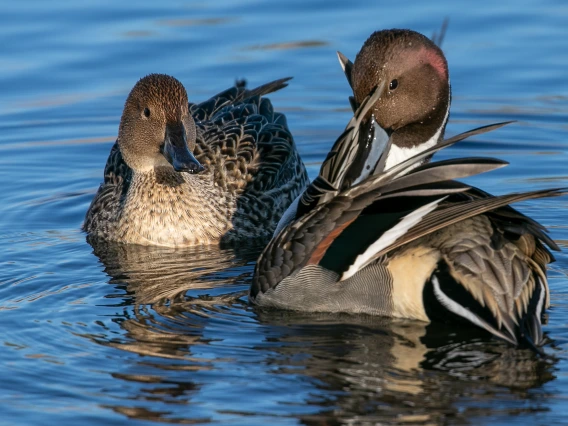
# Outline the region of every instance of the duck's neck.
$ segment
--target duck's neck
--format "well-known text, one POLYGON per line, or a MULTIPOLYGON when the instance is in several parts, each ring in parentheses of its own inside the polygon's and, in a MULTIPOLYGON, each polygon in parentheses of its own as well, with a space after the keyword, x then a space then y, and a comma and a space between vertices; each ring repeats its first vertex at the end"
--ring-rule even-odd
POLYGON ((235 202, 217 188, 209 175, 193 175, 185 173, 178 173, 168 168, 157 168, 151 171, 134 173, 126 198, 124 211, 122 220, 128 222, 127 231, 137 235, 141 244, 146 238, 156 244, 174 246, 184 246, 200 244, 217 243, 219 239, 232 225, 227 219, 235 208, 235 202))
MULTIPOLYGON (((445 128, 449 117, 450 103, 448 102, 445 110, 440 110, 433 118, 430 123, 414 123, 396 131, 392 136, 392 143, 386 163, 385 169, 388 169, 434 146, 443 140, 445 128)), ((428 162, 431 157, 429 157, 422 162, 428 162)))
POLYGON ((142 180, 146 180, 152 183, 152 184, 165 190, 169 190, 171 188, 174 192, 186 183, 185 176, 186 173, 179 173, 175 171, 170 167, 157 167, 148 172, 135 174, 142 180))

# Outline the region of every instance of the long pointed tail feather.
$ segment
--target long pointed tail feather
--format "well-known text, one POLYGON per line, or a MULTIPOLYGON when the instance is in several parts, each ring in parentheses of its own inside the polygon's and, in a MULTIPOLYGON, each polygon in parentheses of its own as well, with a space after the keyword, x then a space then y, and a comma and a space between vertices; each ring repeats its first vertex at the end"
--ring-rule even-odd
POLYGON ((288 86, 288 82, 294 77, 288 77, 275 80, 257 87, 253 89, 247 90, 244 93, 243 98, 249 98, 255 96, 263 96, 275 92, 284 88, 288 86))
POLYGON ((413 228, 409 230, 405 236, 394 243, 377 254, 377 258, 389 251, 455 223, 496 209, 514 203, 534 199, 560 196, 568 194, 568 188, 555 188, 521 193, 517 193, 453 204, 449 207, 436 210, 424 217, 422 221, 413 228))

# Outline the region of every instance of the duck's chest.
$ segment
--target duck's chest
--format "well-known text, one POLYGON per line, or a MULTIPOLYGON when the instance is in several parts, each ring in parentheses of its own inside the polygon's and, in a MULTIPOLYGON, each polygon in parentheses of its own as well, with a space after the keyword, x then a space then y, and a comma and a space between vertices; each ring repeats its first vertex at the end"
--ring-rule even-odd
POLYGON ((134 177, 124 201, 124 207, 120 218, 121 240, 142 244, 151 244, 169 246, 187 246, 217 243, 222 235, 232 228, 231 218, 236 210, 236 201, 234 195, 216 186, 212 180, 206 176, 184 175, 179 174, 173 180, 154 175, 134 177))

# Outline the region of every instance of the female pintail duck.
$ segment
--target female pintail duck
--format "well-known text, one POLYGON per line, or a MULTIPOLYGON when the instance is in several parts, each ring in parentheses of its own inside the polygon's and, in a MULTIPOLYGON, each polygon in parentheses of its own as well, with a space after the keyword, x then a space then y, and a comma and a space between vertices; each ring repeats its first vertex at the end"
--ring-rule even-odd
POLYGON ((83 228, 90 236, 125 243, 178 247, 207 244, 232 243, 253 239, 268 241, 287 206, 303 191, 308 181, 304 166, 298 154, 284 115, 273 111, 271 102, 263 96, 287 86, 288 79, 277 80, 252 90, 237 85, 200 104, 188 104, 186 90, 178 80, 167 75, 153 74, 141 79, 134 87, 127 98, 120 123, 117 141, 112 148, 105 168, 104 179, 87 212, 83 228))
POLYGON ((374 33, 365 43, 354 64, 340 54, 340 60, 354 91, 355 115, 323 163, 319 175, 284 215, 273 238, 258 260, 249 296, 252 303, 263 306, 299 310, 363 313, 421 320, 465 321, 474 324, 515 345, 524 344, 536 349, 543 341, 541 318, 550 301, 545 266, 554 259, 545 246, 558 251, 558 247, 547 235, 544 227, 508 206, 513 202, 562 194, 563 190, 554 189, 499 196, 494 196, 453 180, 505 166, 506 162, 483 158, 464 158, 429 163, 430 157, 437 151, 473 135, 489 131, 508 123, 502 123, 473 130, 449 139, 443 139, 450 103, 450 88, 446 61, 440 49, 425 37, 412 31, 390 30, 374 33))

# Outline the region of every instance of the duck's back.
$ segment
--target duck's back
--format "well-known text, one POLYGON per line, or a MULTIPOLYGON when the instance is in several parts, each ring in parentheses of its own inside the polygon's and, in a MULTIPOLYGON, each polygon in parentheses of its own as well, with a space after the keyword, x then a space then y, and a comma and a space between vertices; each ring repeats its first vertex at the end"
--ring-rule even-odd
POLYGON ((274 111, 272 104, 264 95, 285 87, 287 79, 281 79, 251 90, 247 89, 240 83, 200 104, 190 104, 190 111, 198 127, 197 144, 195 151, 196 158, 212 173, 215 184, 229 194, 235 194, 237 206, 232 218, 233 229, 223 236, 223 242, 231 242, 237 239, 256 237, 270 238, 280 218, 289 205, 303 190, 308 182, 307 172, 295 146, 294 139, 288 127, 285 115, 274 111))
POLYGON ((196 154, 203 163, 212 168, 216 174, 217 183, 231 189, 264 192, 279 188, 291 182, 299 181, 302 191, 308 181, 306 171, 297 151, 292 135, 288 127, 285 115, 274 111, 270 100, 262 96, 285 87, 287 79, 281 79, 259 87, 253 90, 247 90, 240 83, 200 104, 190 104, 190 111, 198 127, 196 154))

